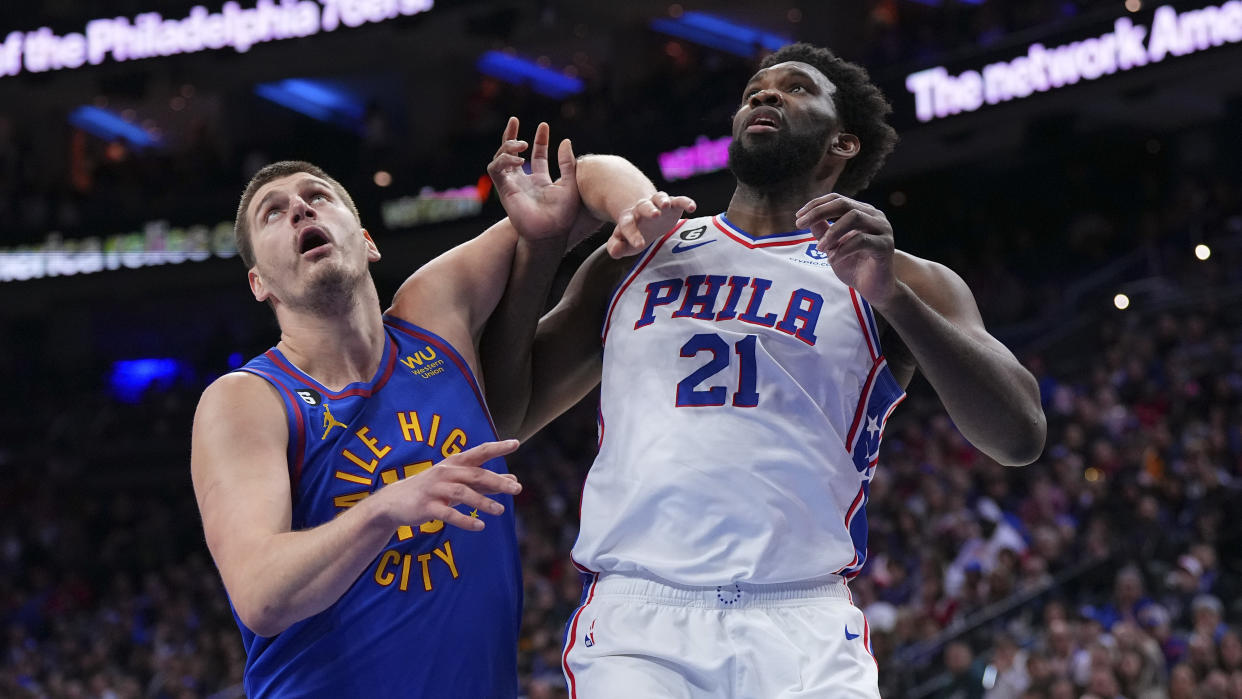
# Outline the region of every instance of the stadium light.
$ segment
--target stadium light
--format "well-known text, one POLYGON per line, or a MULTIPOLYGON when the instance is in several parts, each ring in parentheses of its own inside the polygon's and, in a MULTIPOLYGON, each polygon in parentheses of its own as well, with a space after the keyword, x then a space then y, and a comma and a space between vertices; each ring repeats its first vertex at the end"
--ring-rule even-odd
POLYGON ((1116 308, 1120 310, 1126 310, 1130 305, 1130 298, 1125 294, 1119 293, 1114 296, 1113 302, 1116 308))
POLYGON ((132 403, 139 401, 146 390, 153 386, 166 388, 179 377, 190 372, 188 365, 183 361, 171 358, 145 358, 143 359, 121 360, 114 362, 109 382, 114 396, 119 400, 132 403))
POLYGON ((161 140, 139 126, 128 121, 111 111, 95 106, 81 106, 69 114, 69 121, 72 125, 107 141, 124 140, 134 147, 140 149, 161 146, 161 140))
POLYGON ((793 42, 792 38, 765 31, 703 12, 688 11, 675 18, 658 18, 651 21, 651 28, 662 33, 678 37, 698 44, 744 57, 753 57, 762 50, 775 50, 793 42))
POLYGON ((1211 255, 1211 249, 1206 244, 1199 244, 1195 246, 1194 251, 1195 257, 1201 261, 1205 261, 1209 259, 1211 255))
POLYGON ((332 124, 348 130, 361 133, 366 110, 361 100, 347 91, 322 81, 306 79, 287 79, 276 82, 257 85, 254 91, 258 96, 316 120, 332 124))
POLYGON ((532 89, 539 94, 555 99, 562 99, 584 91, 584 84, 582 80, 517 56, 494 50, 482 54, 476 64, 478 70, 487 75, 515 85, 529 84, 532 89))

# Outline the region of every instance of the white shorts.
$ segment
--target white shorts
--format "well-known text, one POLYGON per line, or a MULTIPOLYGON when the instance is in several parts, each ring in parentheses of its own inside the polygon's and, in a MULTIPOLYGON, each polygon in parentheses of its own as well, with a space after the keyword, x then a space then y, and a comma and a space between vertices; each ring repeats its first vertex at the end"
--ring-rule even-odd
POLYGON ((568 622, 562 664, 573 699, 668 697, 681 699, 878 698, 878 670, 870 648, 869 628, 861 610, 852 604, 845 582, 767 585, 731 584, 719 587, 682 587, 634 577, 600 574, 588 578, 582 604, 568 622))

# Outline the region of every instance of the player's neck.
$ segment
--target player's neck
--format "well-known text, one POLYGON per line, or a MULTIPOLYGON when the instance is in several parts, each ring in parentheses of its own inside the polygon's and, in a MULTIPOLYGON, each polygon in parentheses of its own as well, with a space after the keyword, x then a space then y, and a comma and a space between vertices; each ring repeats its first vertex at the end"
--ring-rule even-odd
POLYGON ((385 333, 377 293, 373 284, 366 284, 354 297, 348 309, 343 312, 327 314, 288 310, 280 315, 281 339, 277 346, 290 361, 325 387, 337 391, 352 383, 371 381, 378 369, 385 346, 385 333))
POLYGON ((818 179, 800 182, 791 182, 779 187, 761 189, 739 182, 731 199, 726 214, 730 221, 753 236, 763 236, 784 233, 796 230, 796 213, 806 202, 831 190, 831 185, 818 179))

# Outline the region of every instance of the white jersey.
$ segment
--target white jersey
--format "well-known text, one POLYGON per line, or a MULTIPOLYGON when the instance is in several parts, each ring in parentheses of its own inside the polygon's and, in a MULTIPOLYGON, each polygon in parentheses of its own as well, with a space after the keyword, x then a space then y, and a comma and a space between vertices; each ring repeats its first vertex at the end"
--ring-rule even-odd
POLYGON ((861 296, 838 279, 807 230, 755 239, 721 215, 685 220, 642 253, 611 299, 603 330, 604 355, 599 426, 601 447, 583 488, 581 532, 572 552, 576 563, 587 570, 658 578, 682 585, 718 585, 729 582, 778 583, 857 575, 866 559, 865 507, 885 421, 904 394, 886 366, 870 308, 861 296))

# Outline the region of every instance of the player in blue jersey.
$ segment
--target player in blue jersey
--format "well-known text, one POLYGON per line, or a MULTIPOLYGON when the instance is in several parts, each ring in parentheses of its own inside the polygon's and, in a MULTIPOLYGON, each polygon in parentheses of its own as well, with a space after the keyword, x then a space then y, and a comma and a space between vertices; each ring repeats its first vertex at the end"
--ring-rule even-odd
POLYGON ((896 134, 884 121, 891 108, 862 68, 802 43, 768 56, 747 83, 732 122, 730 164, 738 182, 726 213, 678 221, 694 202, 659 192, 636 169, 620 167, 577 180, 584 202, 596 216, 618 222, 612 239, 581 266, 560 302, 539 324, 529 382, 511 389, 531 391, 520 434, 533 432, 601 383, 600 452, 586 480, 574 560, 588 576, 582 604, 568 624, 563 664, 572 697, 877 697, 879 683, 866 620, 850 600, 848 583, 866 564, 866 503, 885 424, 916 368, 924 373, 958 427, 974 445, 1003 465, 1027 465, 1041 454, 1046 428, 1035 381, 1010 352, 986 331, 971 292, 958 275, 941 265, 898 251, 884 212, 850 197, 869 183, 895 144, 896 134))
MULTIPOLYGON (((501 458, 516 449, 516 440, 498 441, 479 381, 479 339, 503 291, 511 267, 580 221, 574 158, 567 141, 560 145, 561 180, 549 178, 547 125, 541 125, 534 140, 530 173, 491 167, 510 217, 420 268, 401 287, 384 313, 368 266, 381 256, 344 187, 322 170, 305 162, 278 162, 258 172, 243 193, 234 230, 255 299, 271 304, 282 333, 275 347, 207 387, 199 404, 193 429, 192 476, 208 545, 220 572, 247 647, 245 690, 248 697, 447 696, 512 697, 517 693, 516 647, 521 607, 521 585, 511 499, 521 489, 501 458)), ((521 159, 516 119, 510 121, 498 157, 521 159)), ((524 287, 510 293, 547 293, 546 288, 524 287)))

